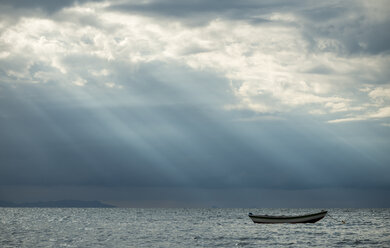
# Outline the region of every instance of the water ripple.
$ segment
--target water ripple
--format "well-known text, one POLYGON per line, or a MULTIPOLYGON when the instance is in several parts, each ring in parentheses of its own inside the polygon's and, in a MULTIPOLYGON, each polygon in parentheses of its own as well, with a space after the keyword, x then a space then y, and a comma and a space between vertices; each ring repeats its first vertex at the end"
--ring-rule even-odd
POLYGON ((148 247, 294 247, 390 247, 390 209, 329 209, 332 218, 326 217, 318 223, 290 225, 291 224, 266 225, 254 224, 247 216, 248 212, 276 215, 281 214, 287 215, 314 212, 318 209, 86 209, 0 208, 0 247, 148 247), (347 220, 346 224, 342 224, 340 220, 347 220))

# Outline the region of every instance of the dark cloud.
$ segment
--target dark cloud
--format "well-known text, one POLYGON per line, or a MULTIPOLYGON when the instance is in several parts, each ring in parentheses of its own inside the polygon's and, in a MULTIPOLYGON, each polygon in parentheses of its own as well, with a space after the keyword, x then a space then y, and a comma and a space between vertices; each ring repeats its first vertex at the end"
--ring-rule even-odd
POLYGON ((338 53, 342 55, 349 55, 365 53, 376 54, 385 53, 387 54, 390 50, 390 37, 389 32, 382 32, 388 29, 390 22, 388 21, 381 23, 369 23, 365 24, 359 23, 359 20, 353 20, 346 23, 341 22, 336 24, 322 25, 312 25, 308 24, 306 29, 303 30, 304 34, 311 43, 318 48, 318 39, 327 39, 332 42, 337 41, 338 43, 330 43, 320 49, 321 51, 338 53))
POLYGON ((314 22, 319 23, 326 22, 341 18, 342 20, 346 13, 350 11, 350 6, 341 4, 329 4, 325 6, 318 6, 302 8, 301 10, 297 11, 297 13, 314 22))
POLYGON ((144 15, 178 19, 187 24, 194 25, 202 25, 206 24, 210 21, 219 18, 223 18, 237 20, 248 20, 254 23, 260 23, 269 22, 269 20, 259 17, 259 15, 268 14, 278 10, 285 10, 292 9, 305 4, 301 1, 254 1, 248 0, 239 2, 231 0, 225 1, 221 4, 221 2, 203 0, 199 1, 193 0, 178 1, 170 0, 159 0, 142 3, 131 3, 133 2, 113 4, 108 8, 112 10, 130 13, 136 13, 144 15))
POLYGON ((368 27, 361 37, 359 35, 356 42, 358 42, 359 48, 374 54, 385 53, 389 54, 390 50, 390 20, 386 20, 385 22, 378 23, 372 26, 368 27))
POLYGON ((81 4, 87 2, 97 2, 102 0, 64 0, 60 1, 40 0, 33 1, 23 0, 2 0, 0 4, 5 5, 11 6, 18 9, 40 9, 49 13, 52 13, 61 10, 62 8, 71 6, 77 3, 81 4))
POLYGON ((327 74, 335 73, 335 71, 333 69, 323 65, 321 66, 317 66, 308 70, 304 71, 307 73, 322 74, 328 75, 327 74))
POLYGON ((323 50, 347 55, 359 53, 369 53, 373 54, 388 53, 390 49, 390 36, 388 31, 390 26, 390 22, 389 18, 375 18, 369 14, 365 8, 352 2, 340 2, 328 4, 324 6, 315 6, 299 10, 295 13, 304 18, 302 24, 303 24, 302 33, 316 46, 316 39, 330 39, 339 42, 339 45, 335 44, 327 46, 322 48, 323 50))

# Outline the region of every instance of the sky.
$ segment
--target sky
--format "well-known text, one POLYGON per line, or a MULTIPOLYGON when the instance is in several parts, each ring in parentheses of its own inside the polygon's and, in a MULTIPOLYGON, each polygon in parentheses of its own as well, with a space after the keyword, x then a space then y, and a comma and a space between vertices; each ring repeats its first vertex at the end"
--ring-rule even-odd
POLYGON ((257 1, 155 0, 133 1, 53 1, 1 0, 0 9, 0 200, 22 202, 71 199, 80 200, 97 200, 125 207, 390 207, 390 37, 390 6, 387 1, 257 1))

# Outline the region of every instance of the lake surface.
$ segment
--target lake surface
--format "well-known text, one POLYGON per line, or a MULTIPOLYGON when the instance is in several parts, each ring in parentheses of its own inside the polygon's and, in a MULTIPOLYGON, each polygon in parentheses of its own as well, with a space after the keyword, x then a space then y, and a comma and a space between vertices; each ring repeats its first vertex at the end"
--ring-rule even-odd
POLYGON ((321 209, 174 209, 157 209, 113 208, 109 209, 97 208, 0 208, 0 247, 172 247, 322 247, 390 247, 390 209, 327 209, 329 214, 322 220, 314 224, 255 224, 246 216, 250 211, 254 214, 291 215, 316 212, 321 209), (343 219, 346 223, 342 224, 343 219))

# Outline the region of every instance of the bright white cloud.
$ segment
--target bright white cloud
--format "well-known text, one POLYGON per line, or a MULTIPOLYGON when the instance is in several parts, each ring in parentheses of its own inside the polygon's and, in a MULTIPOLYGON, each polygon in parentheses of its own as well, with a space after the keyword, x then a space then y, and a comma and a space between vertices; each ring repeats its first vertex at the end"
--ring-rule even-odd
POLYGON ((83 86, 87 84, 87 81, 85 79, 81 78, 77 78, 74 82, 73 80, 73 84, 77 86, 83 86))
POLYGON ((352 117, 337 119, 329 121, 329 123, 338 123, 343 122, 356 121, 374 119, 380 119, 389 118, 390 116, 390 107, 382 107, 384 108, 380 108, 374 112, 370 112, 359 115, 354 116, 352 117))
POLYGON ((380 108, 377 112, 370 115, 371 118, 385 118, 390 117, 390 107, 382 107, 384 108, 380 108))
POLYGON ((369 94, 369 96, 375 100, 378 100, 383 101, 387 99, 389 99, 390 101, 390 87, 376 87, 376 88, 372 90, 369 94))

